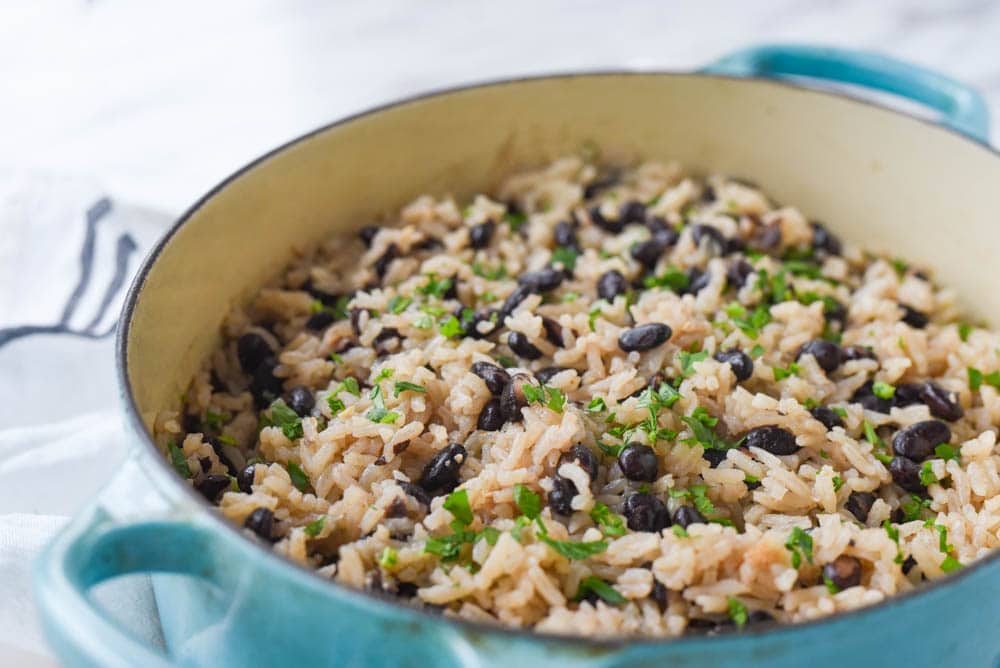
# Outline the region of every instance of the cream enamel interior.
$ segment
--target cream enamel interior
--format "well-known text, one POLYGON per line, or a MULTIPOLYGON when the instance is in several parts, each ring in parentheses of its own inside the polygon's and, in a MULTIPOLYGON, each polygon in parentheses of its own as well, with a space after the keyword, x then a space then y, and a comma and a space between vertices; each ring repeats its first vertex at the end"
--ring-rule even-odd
POLYGON ((158 410, 177 407, 182 390, 216 344, 223 314, 281 269, 294 249, 339 231, 353 230, 422 193, 468 195, 490 189, 507 173, 577 151, 592 141, 609 157, 674 160, 701 172, 720 171, 753 180, 778 201, 795 202, 809 217, 825 221, 839 236, 874 250, 883 250, 933 267, 937 278, 954 289, 973 314, 995 322, 1000 309, 1000 291, 989 287, 1000 274, 1000 234, 994 233, 995 188, 1000 187, 1000 159, 988 149, 938 127, 857 101, 765 81, 673 74, 599 74, 524 80, 459 90, 399 104, 331 127, 295 143, 251 166, 205 200, 168 239, 140 288, 126 336, 126 370, 134 398, 147 427, 158 410))

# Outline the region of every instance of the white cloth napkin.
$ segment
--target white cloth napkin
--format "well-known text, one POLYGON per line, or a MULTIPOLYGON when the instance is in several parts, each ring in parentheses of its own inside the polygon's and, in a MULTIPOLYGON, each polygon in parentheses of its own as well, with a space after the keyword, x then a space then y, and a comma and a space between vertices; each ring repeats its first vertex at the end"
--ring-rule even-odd
MULTIPOLYGON (((31 586, 36 556, 74 513, 92 498, 120 465, 127 447, 118 406, 112 333, 131 279, 149 248, 170 223, 169 216, 118 202, 88 179, 58 175, 0 172, 0 329, 0 602, 0 655, 5 665, 42 665, 53 662, 40 632, 31 586)), ((133 577, 119 584, 101 585, 98 600, 135 622, 130 629, 156 643, 159 633, 155 605, 147 578, 133 577)))

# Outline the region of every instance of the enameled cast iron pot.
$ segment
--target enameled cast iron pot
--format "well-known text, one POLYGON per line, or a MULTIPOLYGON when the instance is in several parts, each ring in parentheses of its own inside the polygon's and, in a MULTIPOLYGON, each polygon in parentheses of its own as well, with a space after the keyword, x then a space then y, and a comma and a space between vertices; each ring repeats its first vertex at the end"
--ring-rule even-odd
POLYGON ((996 230, 1000 159, 986 144, 987 108, 976 93, 939 75, 869 54, 805 47, 765 47, 737 53, 699 73, 604 73, 563 75, 491 83, 417 97, 344 120, 302 137, 240 170, 192 207, 152 252, 131 289, 118 330, 118 363, 128 429, 135 441, 128 461, 101 497, 79 515, 48 549, 37 568, 37 591, 48 637, 59 656, 70 665, 175 666, 436 665, 737 666, 988 666, 1000 658, 1000 637, 992 627, 1000 615, 1000 555, 994 554, 936 583, 876 606, 812 623, 674 640, 570 640, 448 620, 331 584, 243 536, 176 475, 153 444, 149 430, 157 410, 178 407, 180 393, 217 342, 222 315, 285 265, 291 247, 359 226, 425 192, 464 196, 489 188, 515 169, 544 163, 592 142, 620 156, 674 159, 697 171, 730 173, 757 181, 779 201, 794 203, 850 240, 927 264, 981 316, 1000 313, 1000 234, 996 230), (155 573, 154 584, 168 653, 144 646, 93 605, 87 590, 104 580, 129 573, 155 573), (847 82, 907 96, 940 112, 942 126, 860 101, 770 80, 790 74, 847 82))

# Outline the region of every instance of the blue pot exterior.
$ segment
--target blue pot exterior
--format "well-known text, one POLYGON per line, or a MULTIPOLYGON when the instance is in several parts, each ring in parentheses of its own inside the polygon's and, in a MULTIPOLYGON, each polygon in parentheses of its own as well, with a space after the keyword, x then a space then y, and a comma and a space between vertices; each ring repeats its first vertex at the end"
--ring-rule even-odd
MULTIPOLYGON (((145 516, 124 521, 112 510, 112 499, 104 494, 57 538, 40 561, 36 583, 43 621, 53 648, 67 666, 237 666, 340 665, 457 666, 473 665, 686 666, 769 666, 777 668, 808 666, 995 666, 1000 658, 1000 638, 981 626, 1000 617, 1000 559, 990 557, 916 593, 899 596, 882 605, 800 625, 678 640, 601 642, 563 639, 454 621, 338 586, 270 553, 269 548, 234 530, 162 464, 129 400, 125 410, 135 443, 130 470, 112 484, 159 500, 145 516), (156 572, 154 582, 167 648, 166 655, 120 632, 90 603, 85 590, 106 578, 136 572, 156 572)), ((965 87, 893 61, 808 47, 772 48, 743 51, 706 69, 728 75, 815 74, 913 95, 940 109, 949 125, 975 138, 985 136, 985 108, 976 94, 965 87)))

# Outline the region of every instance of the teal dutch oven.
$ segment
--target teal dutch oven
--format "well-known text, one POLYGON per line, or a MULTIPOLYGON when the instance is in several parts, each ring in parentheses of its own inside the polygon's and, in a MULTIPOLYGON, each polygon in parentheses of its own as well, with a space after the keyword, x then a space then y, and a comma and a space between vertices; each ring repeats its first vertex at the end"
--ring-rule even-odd
POLYGON ((993 554, 935 583, 867 608, 807 623, 676 639, 574 639, 499 628, 428 614, 331 583, 273 554, 232 526, 172 471, 150 435, 158 410, 179 408, 180 393, 215 345, 224 313, 277 272, 295 247, 359 227, 420 193, 452 193, 461 198, 494 186, 507 172, 552 160, 593 142, 618 159, 672 158, 698 171, 740 174, 762 184, 779 201, 795 201, 812 217, 824 220, 847 239, 934 266, 941 281, 974 300, 965 305, 982 318, 1000 312, 1000 290, 985 289, 1000 282, 1000 234, 995 233, 1000 158, 987 147, 987 108, 975 91, 940 75, 876 55, 824 48, 776 46, 740 51, 697 73, 601 72, 512 80, 445 91, 408 99, 334 123, 287 144, 237 172, 190 209, 153 251, 133 284, 118 328, 118 363, 127 429, 133 440, 129 458, 101 496, 66 527, 38 562, 36 587, 46 633, 58 657, 73 666, 271 666, 348 665, 437 666, 813 666, 993 666, 1000 656, 1000 638, 990 626, 1000 617, 1000 556, 993 554), (166 648, 147 647, 95 604, 90 591, 97 583, 128 574, 151 574, 166 648), (846 96, 789 83, 789 77, 806 77, 878 89, 920 102, 940 116, 936 123, 846 96))

